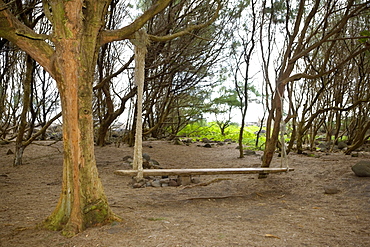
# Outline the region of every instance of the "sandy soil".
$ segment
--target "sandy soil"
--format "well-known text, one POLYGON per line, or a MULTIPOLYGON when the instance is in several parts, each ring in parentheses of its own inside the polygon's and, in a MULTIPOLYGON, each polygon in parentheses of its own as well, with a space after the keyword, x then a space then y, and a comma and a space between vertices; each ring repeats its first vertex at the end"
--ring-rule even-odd
MULTIPOLYGON (((270 174, 267 179, 257 179, 257 175, 234 175, 200 176, 201 183, 210 183, 206 186, 194 185, 188 186, 155 188, 151 187, 136 189, 129 186, 130 178, 113 175, 116 169, 128 169, 121 158, 133 154, 133 148, 109 146, 96 148, 97 164, 104 187, 113 211, 123 218, 123 222, 115 222, 109 225, 89 229, 72 238, 65 238, 60 233, 37 229, 35 226, 49 215, 56 205, 61 189, 62 167, 62 146, 60 142, 46 147, 47 141, 32 145, 25 151, 25 165, 18 167, 12 167, 12 155, 6 155, 7 151, 14 148, 11 144, 0 146, 0 247, 59 246, 114 246, 290 246, 370 246, 370 178, 359 178, 354 175, 350 168, 358 161, 369 159, 370 153, 359 153, 359 157, 346 156, 339 153, 329 154, 317 153, 315 157, 289 154, 289 166, 295 168, 294 172, 279 174, 270 174), (335 194, 324 194, 325 186, 333 186, 340 191, 335 194)), ((178 146, 164 141, 145 142, 144 151, 166 168, 249 167, 257 167, 260 162, 260 155, 250 156, 244 159, 239 159, 235 144, 209 148, 199 147, 195 144, 178 146)), ((280 167, 280 158, 275 157, 273 167, 280 167)))

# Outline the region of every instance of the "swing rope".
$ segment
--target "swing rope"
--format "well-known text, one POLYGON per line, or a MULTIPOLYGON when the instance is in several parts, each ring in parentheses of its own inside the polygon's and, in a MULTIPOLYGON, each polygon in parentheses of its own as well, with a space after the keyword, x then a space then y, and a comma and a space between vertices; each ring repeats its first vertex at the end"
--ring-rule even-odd
POLYGON ((140 182, 143 178, 143 174, 142 145, 142 111, 143 93, 145 74, 145 58, 147 51, 147 46, 149 43, 149 39, 147 33, 142 29, 135 32, 135 38, 130 40, 135 47, 135 65, 134 80, 137 87, 137 111, 135 141, 134 151, 133 168, 135 170, 137 170, 137 175, 136 180, 140 182))
MULTIPOLYGON (((287 171, 289 171, 289 165, 286 149, 287 151, 287 149, 284 136, 286 132, 286 124, 283 118, 284 117, 281 117, 280 124, 280 133, 281 151, 281 161, 280 168, 286 167, 287 171)), ((284 104, 284 99, 279 90, 277 90, 281 103, 281 110, 283 114, 284 104)))

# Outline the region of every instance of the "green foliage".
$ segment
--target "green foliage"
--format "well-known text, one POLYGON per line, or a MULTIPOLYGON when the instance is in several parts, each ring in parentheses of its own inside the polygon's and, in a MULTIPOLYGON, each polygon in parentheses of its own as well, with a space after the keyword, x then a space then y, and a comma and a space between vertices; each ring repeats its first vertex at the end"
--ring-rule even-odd
MULTIPOLYGON (((230 139, 236 142, 238 141, 239 134, 240 128, 237 124, 232 124, 228 127, 227 127, 225 131, 225 135, 222 135, 219 128, 215 122, 206 123, 204 122, 194 122, 196 123, 189 124, 177 134, 179 135, 188 137, 194 139, 198 139, 207 138, 211 140, 218 141, 223 141, 226 139, 230 139)), ((243 139, 243 143, 250 148, 254 148, 257 135, 253 134, 259 130, 259 126, 248 126, 244 128, 243 139)), ((261 134, 259 142, 263 147, 266 140, 265 137, 261 134)))
POLYGON ((370 35, 370 30, 365 30, 359 33, 361 34, 360 35, 365 37, 363 38, 361 38, 358 40, 362 43, 366 43, 369 39, 370 35))

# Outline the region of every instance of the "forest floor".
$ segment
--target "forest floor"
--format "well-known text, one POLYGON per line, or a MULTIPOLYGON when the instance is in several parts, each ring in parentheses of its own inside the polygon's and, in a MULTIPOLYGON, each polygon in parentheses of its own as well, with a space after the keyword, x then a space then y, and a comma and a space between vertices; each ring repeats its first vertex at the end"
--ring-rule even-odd
MULTIPOLYGON (((341 153, 314 153, 314 158, 306 155, 289 154, 288 163, 296 171, 280 174, 271 174, 265 179, 257 179, 258 175, 217 175, 199 176, 200 184, 193 184, 186 186, 133 188, 129 185, 132 178, 114 175, 115 170, 128 168, 122 158, 133 153, 133 148, 125 146, 119 148, 114 146, 96 147, 96 158, 99 171, 111 208, 123 221, 88 229, 74 237, 67 238, 56 232, 39 229, 35 226, 52 213, 56 205, 61 191, 62 169, 62 143, 39 142, 27 148, 24 155, 24 166, 12 167, 13 155, 5 155, 9 149, 14 150, 14 144, 0 145, 0 247, 61 246, 75 247, 120 246, 295 246, 370 246, 370 178, 356 177, 350 168, 359 160, 370 160, 370 153, 360 152, 357 157, 347 156, 341 153), (325 194, 326 186, 339 190, 337 194, 325 194)), ((235 143, 209 148, 199 147, 197 143, 187 145, 177 145, 164 141, 146 141, 143 149, 164 168, 259 167, 261 152, 239 160, 235 143)), ((281 158, 274 157, 272 167, 280 167, 281 158)))

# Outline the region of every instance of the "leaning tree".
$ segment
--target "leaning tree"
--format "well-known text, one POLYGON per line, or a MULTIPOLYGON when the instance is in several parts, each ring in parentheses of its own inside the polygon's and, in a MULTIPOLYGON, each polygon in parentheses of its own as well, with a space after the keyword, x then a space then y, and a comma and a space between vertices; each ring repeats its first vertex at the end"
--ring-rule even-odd
MULTIPOLYGON (((105 21, 110 0, 71 0, 67 1, 45 0, 42 4, 44 15, 50 23, 53 30, 49 33, 37 33, 19 20, 13 13, 15 1, 6 2, 0 0, 0 37, 8 40, 30 55, 36 61, 55 79, 60 94, 63 119, 63 134, 64 156, 62 192, 55 211, 43 222, 46 228, 56 230, 62 230, 64 235, 72 236, 88 227, 111 221, 116 219, 108 204, 98 172, 94 152, 93 124, 92 111, 93 79, 99 50, 101 46, 110 42, 135 38, 135 33, 151 18, 167 7, 171 0, 159 0, 130 24, 119 29, 105 30, 105 21)), ((214 21, 214 16, 208 23, 189 25, 183 30, 174 34, 169 34, 165 37, 149 36, 151 40, 164 41, 178 37, 210 24, 209 22, 214 21)), ((210 8, 210 12, 214 11, 213 4, 210 8)))

